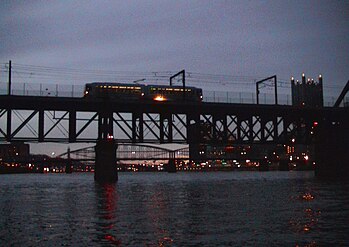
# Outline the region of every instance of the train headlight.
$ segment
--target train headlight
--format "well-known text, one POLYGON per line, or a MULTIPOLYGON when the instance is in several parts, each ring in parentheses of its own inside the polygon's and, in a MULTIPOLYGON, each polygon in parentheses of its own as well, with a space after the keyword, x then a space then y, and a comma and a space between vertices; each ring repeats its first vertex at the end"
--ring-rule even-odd
POLYGON ((157 95, 154 99, 156 101, 166 101, 166 98, 161 95, 157 95))

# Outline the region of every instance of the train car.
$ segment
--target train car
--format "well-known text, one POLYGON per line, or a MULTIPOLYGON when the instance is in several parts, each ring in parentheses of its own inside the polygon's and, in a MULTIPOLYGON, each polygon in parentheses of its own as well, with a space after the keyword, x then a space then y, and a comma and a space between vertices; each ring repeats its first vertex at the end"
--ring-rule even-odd
POLYGON ((137 100, 150 101, 189 101, 198 102, 202 101, 202 89, 193 87, 186 87, 185 89, 181 86, 150 85, 136 84, 110 83, 112 82, 96 82, 92 83, 85 84, 85 88, 84 97, 87 99, 98 98, 116 100, 122 100, 133 101, 137 100))
POLYGON ((92 83, 85 84, 85 88, 84 97, 87 98, 100 98, 118 100, 140 100, 144 94, 144 85, 132 84, 117 83, 103 82, 96 82, 92 83))
POLYGON ((202 89, 194 87, 185 87, 185 89, 181 86, 175 86, 155 85, 149 85, 144 88, 144 98, 149 100, 160 101, 194 101, 198 102, 202 101, 203 96, 202 95, 202 89))

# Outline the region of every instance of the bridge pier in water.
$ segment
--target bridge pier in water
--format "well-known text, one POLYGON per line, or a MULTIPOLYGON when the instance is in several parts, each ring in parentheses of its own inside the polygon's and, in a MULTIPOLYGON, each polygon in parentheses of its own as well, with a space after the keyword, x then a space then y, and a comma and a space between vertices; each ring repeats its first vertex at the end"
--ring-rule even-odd
POLYGON ((167 167, 167 172, 170 173, 175 173, 177 172, 176 168, 175 155, 175 151, 174 153, 173 151, 169 153, 169 159, 167 167))
POLYGON ((281 159, 279 162, 279 170, 282 171, 287 171, 291 170, 289 168, 289 161, 286 159, 281 159))
POLYGON ((316 158, 315 175, 320 178, 334 178, 332 179, 341 178, 349 178, 349 115, 344 115, 340 118, 337 119, 327 115, 319 125, 317 130, 317 134, 315 144, 315 152, 316 158))
POLYGON ((117 182, 118 178, 116 163, 116 155, 117 145, 114 139, 110 139, 104 140, 105 139, 97 141, 95 148, 95 167, 94 178, 96 182, 101 183, 113 183, 117 182))
POLYGON ((73 169, 72 164, 71 158, 70 155, 70 149, 68 146, 67 154, 68 158, 67 159, 66 168, 65 166, 65 171, 67 174, 71 174, 73 169))
POLYGON ((261 159, 259 162, 259 171, 269 171, 269 163, 267 159, 261 159))

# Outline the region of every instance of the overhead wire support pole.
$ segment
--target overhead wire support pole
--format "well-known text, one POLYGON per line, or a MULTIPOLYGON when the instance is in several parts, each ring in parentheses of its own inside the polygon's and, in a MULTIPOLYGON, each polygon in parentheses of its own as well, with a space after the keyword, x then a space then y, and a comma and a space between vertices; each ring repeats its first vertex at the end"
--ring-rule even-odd
MULTIPOLYGON (((11 142, 12 138, 11 136, 12 136, 11 128, 12 122, 12 111, 11 109, 7 109, 7 127, 6 140, 7 142, 11 142)), ((8 89, 8 94, 10 97, 11 93, 11 76, 12 70, 11 72, 12 67, 11 60, 9 60, 9 68, 8 89)))
POLYGON ((185 87, 186 89, 185 84, 185 71, 183 68, 183 70, 170 77, 170 86, 172 86, 172 79, 180 75, 182 75, 183 92, 183 98, 185 98, 185 87))
POLYGON ((259 84, 256 83, 256 102, 258 106, 259 103, 259 84))
POLYGON ((256 101, 258 105, 259 103, 259 85, 264 82, 269 80, 274 79, 274 84, 275 100, 275 105, 279 104, 278 103, 277 90, 277 76, 275 75, 270 77, 269 77, 262 80, 256 82, 256 99, 257 97, 256 101))
POLYGON ((11 78, 12 70, 11 72, 12 68, 12 64, 10 59, 9 62, 9 69, 8 84, 8 95, 11 95, 11 78))
POLYGON ((342 102, 344 98, 347 93, 348 91, 349 93, 349 81, 348 81, 342 91, 340 95, 335 103, 333 107, 339 107, 340 103, 342 102))
POLYGON ((274 80, 275 86, 274 84, 275 94, 275 105, 278 105, 278 100, 277 85, 277 78, 276 74, 274 80))

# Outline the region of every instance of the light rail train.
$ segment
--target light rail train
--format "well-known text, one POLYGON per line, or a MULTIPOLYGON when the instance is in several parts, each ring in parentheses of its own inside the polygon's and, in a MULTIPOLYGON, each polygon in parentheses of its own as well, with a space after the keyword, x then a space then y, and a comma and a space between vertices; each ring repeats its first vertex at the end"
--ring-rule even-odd
POLYGON ((143 100, 166 101, 189 101, 198 102, 202 101, 202 89, 194 87, 171 86, 159 85, 130 84, 119 83, 104 82, 93 82, 85 85, 84 97, 87 99, 98 98, 108 99, 113 100, 123 100, 132 101, 143 100))

